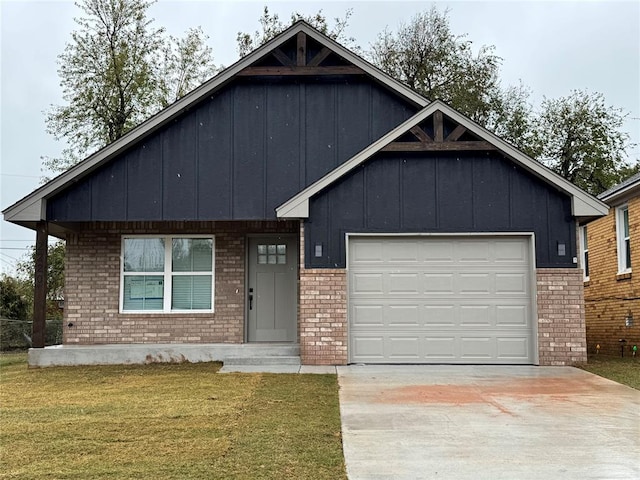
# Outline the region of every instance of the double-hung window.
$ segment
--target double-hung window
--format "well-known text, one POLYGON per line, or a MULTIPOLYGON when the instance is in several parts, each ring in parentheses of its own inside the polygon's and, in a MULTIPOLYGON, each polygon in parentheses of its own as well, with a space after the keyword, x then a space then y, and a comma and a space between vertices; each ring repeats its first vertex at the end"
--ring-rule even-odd
POLYGON ((127 236, 122 238, 121 305, 121 311, 145 313, 150 312, 191 312, 196 311, 209 312, 213 311, 214 287, 214 238, 210 236, 127 236))
POLYGON ((631 272, 631 258, 630 239, 629 218, 628 205, 624 205, 616 208, 616 221, 618 264, 618 273, 627 273, 631 272))
POLYGON ((589 254, 587 232, 587 226, 581 226, 579 232, 580 250, 584 277, 584 281, 589 281, 589 254))

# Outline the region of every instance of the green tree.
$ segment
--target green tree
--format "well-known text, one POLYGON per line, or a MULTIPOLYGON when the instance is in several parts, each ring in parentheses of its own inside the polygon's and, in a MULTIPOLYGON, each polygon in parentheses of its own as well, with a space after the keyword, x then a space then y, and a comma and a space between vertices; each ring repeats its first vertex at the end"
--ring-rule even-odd
POLYGON ((0 317, 5 319, 20 320, 26 320, 30 318, 30 304, 28 298, 25 297, 26 290, 24 286, 24 282, 16 278, 3 274, 0 278, 0 317))
MULTIPOLYGON (((58 301, 63 299, 64 291, 64 284, 65 242, 61 240, 48 246, 47 259, 47 319, 60 319, 63 315, 58 305, 58 301)), ((33 297, 35 285, 35 271, 36 253, 35 248, 33 245, 30 252, 17 264, 18 277, 28 285, 23 294, 29 305, 33 306, 33 297)))
POLYGON ((628 164, 626 153, 630 146, 629 135, 621 130, 627 115, 620 109, 607 105, 602 93, 591 93, 581 90, 574 90, 570 95, 556 99, 544 99, 541 105, 539 114, 535 120, 539 157, 543 163, 574 184, 594 195, 601 193, 637 171, 639 166, 628 164))
POLYGON ((205 45, 206 39, 201 29, 189 29, 185 38, 166 37, 162 28, 156 28, 146 14, 153 0, 83 0, 77 4, 84 15, 75 19, 79 27, 72 35, 59 59, 59 73, 65 105, 52 106, 46 117, 47 131, 59 140, 65 140, 68 145, 60 158, 43 157, 43 168, 55 173, 67 169, 92 151, 101 148, 119 138, 140 122, 197 86, 215 72, 210 48, 205 45))
POLYGON ((294 23, 300 20, 304 20, 322 33, 337 41, 353 50, 358 51, 359 47, 355 44, 355 38, 346 36, 346 30, 348 26, 348 21, 352 14, 352 9, 348 9, 342 18, 334 18, 333 25, 331 25, 321 10, 312 15, 305 15, 298 12, 293 12, 290 16, 288 23, 280 20, 279 15, 270 13, 269 9, 265 5, 262 16, 259 18, 260 30, 255 31, 253 35, 245 32, 238 32, 236 39, 237 41, 237 50, 240 57, 243 57, 263 44, 275 37, 294 23))
POLYGON ((27 289, 24 281, 7 275, 0 276, 0 350, 5 350, 26 347, 30 326, 28 321, 31 317, 31 306, 28 299, 24 296, 27 289))
POLYGON ((430 10, 416 15, 407 23, 401 23, 396 32, 385 29, 372 45, 367 57, 377 66, 396 79, 404 83, 430 100, 440 99, 481 124, 485 124, 490 114, 491 103, 499 88, 499 71, 501 58, 495 55, 493 46, 481 46, 474 55, 471 41, 464 35, 457 35, 452 32, 449 23, 449 10, 440 11, 433 5, 430 10))
POLYGON ((487 109, 487 113, 483 126, 533 158, 538 158, 540 145, 535 127, 536 122, 534 106, 531 100, 531 90, 521 82, 517 85, 498 89, 493 92, 487 109))

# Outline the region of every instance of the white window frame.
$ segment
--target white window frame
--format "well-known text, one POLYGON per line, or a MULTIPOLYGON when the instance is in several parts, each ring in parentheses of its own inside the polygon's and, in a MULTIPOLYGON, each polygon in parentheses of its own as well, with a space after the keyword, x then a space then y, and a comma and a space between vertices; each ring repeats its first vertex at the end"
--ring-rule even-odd
POLYGON ((589 246, 588 245, 588 230, 586 225, 579 227, 579 240, 581 265, 583 270, 583 279, 585 282, 590 280, 588 269, 589 246))
POLYGON ((615 210, 617 246, 618 274, 632 273, 631 265, 626 266, 627 251, 630 246, 630 225, 627 223, 627 230, 629 231, 629 235, 625 236, 624 214, 627 212, 627 221, 628 223, 628 204, 618 206, 615 210))
POLYGON ((143 235, 122 235, 121 240, 120 269, 120 281, 119 312, 125 314, 168 314, 185 313, 189 314, 198 313, 213 313, 215 309, 214 303, 215 297, 215 236, 198 234, 190 235, 161 235, 145 234, 143 235), (163 276, 163 308, 158 310, 124 310, 124 280, 125 276, 124 267, 124 256, 125 240, 130 239, 158 238, 164 239, 165 253, 164 272, 127 272, 127 276, 146 275, 163 276), (196 275, 211 276, 211 309, 171 309, 172 280, 174 276, 179 276, 182 275, 196 275), (172 240, 181 238, 194 239, 208 239, 212 240, 212 264, 211 271, 201 272, 172 272, 172 240))

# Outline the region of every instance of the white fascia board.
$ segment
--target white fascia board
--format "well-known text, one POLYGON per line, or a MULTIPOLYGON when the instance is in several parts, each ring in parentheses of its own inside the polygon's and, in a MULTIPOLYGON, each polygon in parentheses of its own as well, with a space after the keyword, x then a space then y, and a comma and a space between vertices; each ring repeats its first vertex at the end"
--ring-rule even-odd
POLYGON ((572 214, 577 217, 597 217, 606 215, 609 207, 603 202, 585 192, 537 161, 529 157, 511 145, 477 124, 439 100, 436 100, 412 117, 400 125, 310 186, 305 189, 276 209, 277 217, 282 218, 288 218, 285 212, 293 211, 296 206, 304 202, 308 202, 309 198, 325 188, 365 161, 385 146, 438 110, 476 135, 484 139, 531 173, 571 196, 572 200, 572 214))
POLYGON ((477 124, 442 102, 438 100, 432 103, 437 105, 437 109, 472 132, 490 143, 523 167, 543 180, 559 189, 572 197, 572 212, 574 216, 602 216, 607 214, 608 206, 593 196, 587 193, 534 159, 526 155, 510 144, 477 124))
POLYGON ((637 182, 635 182, 605 197, 600 197, 600 200, 611 206, 625 201, 638 195, 638 191, 640 186, 640 180, 637 182))
POLYGON ((307 35, 313 38, 318 42, 326 45, 372 77, 388 87, 405 97, 416 105, 423 108, 429 105, 430 101, 410 88, 406 85, 400 82, 351 51, 334 40, 321 34, 304 22, 301 27, 307 35))
POLYGON ((364 149, 349 160, 339 166, 280 206, 276 208, 276 216, 279 218, 308 218, 308 202, 311 197, 330 185, 359 165, 414 126, 418 124, 433 112, 430 105, 415 115, 404 122, 364 149), (307 212, 305 216, 291 215, 294 211, 299 214, 307 212), (299 208, 300 206, 306 204, 306 207, 299 208))
POLYGON ((3 212, 4 220, 10 222, 18 221, 29 222, 38 222, 44 220, 46 217, 46 200, 39 198, 37 198, 30 202, 20 202, 9 208, 3 212))

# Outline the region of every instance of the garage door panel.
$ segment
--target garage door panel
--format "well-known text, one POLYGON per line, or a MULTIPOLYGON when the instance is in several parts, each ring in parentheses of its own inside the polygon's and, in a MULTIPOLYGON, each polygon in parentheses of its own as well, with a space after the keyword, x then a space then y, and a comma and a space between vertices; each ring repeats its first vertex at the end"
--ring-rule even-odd
POLYGON ((419 249, 420 259, 422 263, 435 265, 440 264, 454 264, 454 251, 453 246, 450 242, 432 239, 428 244, 423 241, 419 241, 419 249))
POLYGON ((468 306, 462 306, 459 308, 460 316, 460 321, 459 323, 461 327, 471 327, 475 328, 481 326, 492 327, 493 323, 491 320, 494 309, 487 305, 470 305, 468 306))
POLYGON ((457 357, 457 342, 455 336, 428 336, 424 338, 424 353, 425 351, 424 359, 426 360, 448 362, 455 360, 457 357))
POLYGON ((357 249, 350 251, 350 257, 349 262, 353 265, 381 264, 383 261, 383 253, 382 241, 376 241, 367 239, 361 241, 357 249))
POLYGON ((352 275, 352 287, 351 289, 353 294, 369 294, 367 295, 375 294, 380 296, 384 294, 384 278, 382 274, 378 273, 361 273, 352 275))
POLYGON ((351 322, 355 327, 364 326, 375 326, 384 327, 384 307, 381 305, 357 305, 352 307, 350 311, 351 315, 351 322))
POLYGON ((396 361, 416 361, 420 360, 422 356, 420 351, 421 344, 419 336, 392 336, 394 335, 388 337, 385 345, 386 355, 389 358, 396 361))
POLYGON ((385 262, 390 263, 396 263, 415 264, 419 263, 419 243, 416 241, 389 241, 384 244, 383 251, 383 257, 385 262))
POLYGON ((476 295, 480 294, 485 295, 489 295, 494 289, 494 279, 492 275, 487 273, 474 273, 470 274, 464 273, 457 274, 458 293, 462 295, 476 295))
POLYGON ((531 345, 529 339, 525 337, 499 337, 496 339, 497 355, 498 358, 506 361, 509 360, 527 360, 531 353, 531 345))
POLYGON ((361 336, 354 339, 350 346, 352 348, 354 361, 363 361, 367 362, 376 361, 381 361, 385 360, 384 349, 384 338, 381 336, 361 336))
POLYGON ((529 320, 530 313, 526 305, 498 305, 496 308, 496 326, 502 327, 513 326, 526 328, 529 320))
POLYGON ((531 304, 532 292, 529 238, 489 237, 420 237, 375 239, 352 239, 349 246, 349 361, 368 363, 510 363, 532 364, 535 344, 531 304), (360 255, 361 240, 366 252, 360 255))
POLYGON ((454 295, 454 276, 450 273, 425 273, 423 277, 424 282, 423 285, 423 293, 426 295, 433 295, 433 296, 441 294, 454 295))
POLYGON ((490 256, 490 247, 489 242, 483 241, 463 241, 456 242, 455 255, 458 264, 473 263, 475 264, 480 263, 488 264, 491 260, 490 256))
POLYGON ((524 296, 528 296, 529 284, 527 275, 523 273, 499 273, 495 275, 495 292, 500 295, 511 294, 518 294, 524 296))
POLYGON ((421 279, 418 273, 389 273, 385 279, 388 286, 388 294, 392 296, 400 294, 418 295, 423 290, 421 284, 421 279))
POLYGON ((426 328, 446 327, 450 327, 455 325, 457 321, 457 311, 455 307, 451 305, 424 305, 424 320, 422 323, 426 328))
POLYGON ((482 361, 490 360, 496 357, 495 338, 487 336, 482 337, 473 335, 475 336, 462 336, 460 339, 460 358, 463 360, 472 361, 484 360, 482 361))
POLYGON ((495 263, 501 263, 516 264, 524 266, 528 266, 528 251, 526 243, 520 241, 502 240, 497 242, 496 241, 495 258, 495 263))
POLYGON ((400 305, 389 305, 385 310, 386 326, 393 327, 401 328, 405 327, 414 328, 420 325, 420 306, 416 304, 404 304, 400 305))

